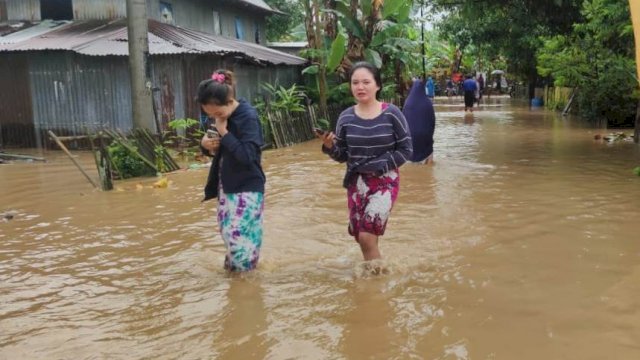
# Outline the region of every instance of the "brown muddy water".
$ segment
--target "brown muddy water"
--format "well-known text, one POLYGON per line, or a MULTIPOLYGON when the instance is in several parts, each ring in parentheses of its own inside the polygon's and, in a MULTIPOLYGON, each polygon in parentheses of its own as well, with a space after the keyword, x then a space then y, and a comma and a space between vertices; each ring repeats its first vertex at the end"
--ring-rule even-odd
MULTIPOLYGON (((224 247, 216 230, 214 202, 200 204, 206 168, 169 174, 171 185, 165 189, 152 188, 153 179, 119 182, 117 192, 95 192, 64 155, 48 151, 49 162, 0 165, 0 212, 14 211, 14 218, 0 223, 0 359, 593 359, 640 359, 640 178, 631 173, 640 163, 640 149, 632 143, 609 144, 592 140, 596 133, 607 133, 543 110, 517 106, 506 99, 492 99, 472 115, 464 115, 459 100, 437 99, 436 166, 405 165, 401 170, 401 193, 380 248, 392 273, 375 277, 362 273, 360 250, 346 232, 346 195, 341 186, 343 167, 322 155, 318 140, 263 154, 268 178, 264 243, 259 271, 242 278, 227 276, 222 270, 224 247)), ((82 163, 93 170, 91 158, 83 154, 82 163)))

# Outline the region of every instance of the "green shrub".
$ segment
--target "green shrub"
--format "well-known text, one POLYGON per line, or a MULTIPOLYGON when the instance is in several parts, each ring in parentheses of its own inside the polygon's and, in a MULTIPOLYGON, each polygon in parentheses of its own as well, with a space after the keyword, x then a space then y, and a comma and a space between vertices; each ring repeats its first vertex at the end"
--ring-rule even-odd
POLYGON ((108 147, 108 152, 112 163, 119 175, 121 179, 143 176, 152 176, 156 172, 147 165, 139 158, 119 143, 115 142, 108 147))
POLYGON ((262 88, 267 91, 268 95, 270 108, 274 110, 282 110, 290 112, 304 112, 305 110, 303 103, 305 96, 304 92, 299 89, 295 83, 290 88, 285 88, 282 86, 274 86, 267 83, 263 83, 262 88))

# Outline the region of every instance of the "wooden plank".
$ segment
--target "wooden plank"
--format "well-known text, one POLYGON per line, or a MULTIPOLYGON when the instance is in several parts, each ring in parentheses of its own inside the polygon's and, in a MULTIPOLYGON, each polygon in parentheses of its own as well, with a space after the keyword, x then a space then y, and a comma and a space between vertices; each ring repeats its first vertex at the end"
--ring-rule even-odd
POLYGON ((91 136, 87 135, 79 135, 77 136, 60 136, 57 138, 61 141, 69 141, 78 140, 91 139, 91 136))
POLYGON ((277 129, 274 123, 275 123, 273 117, 274 117, 273 113, 269 111, 268 113, 267 111, 267 118, 270 125, 272 134, 273 140, 276 146, 276 148, 278 148, 282 147, 281 144, 277 129))
POLYGON ((0 158, 13 159, 24 160, 28 160, 41 161, 45 162, 46 160, 45 158, 32 156, 26 155, 13 154, 2 152, 0 152, 0 158))
POLYGON ((66 147, 51 130, 47 130, 49 135, 65 153, 71 160, 74 164, 91 184, 95 187, 93 188, 98 188, 98 186, 85 171, 75 159, 66 147))
POLYGON ((567 103, 564 108, 562 114, 564 116, 566 116, 570 110, 572 104, 575 96, 576 94, 576 88, 574 88, 568 102, 567 103))

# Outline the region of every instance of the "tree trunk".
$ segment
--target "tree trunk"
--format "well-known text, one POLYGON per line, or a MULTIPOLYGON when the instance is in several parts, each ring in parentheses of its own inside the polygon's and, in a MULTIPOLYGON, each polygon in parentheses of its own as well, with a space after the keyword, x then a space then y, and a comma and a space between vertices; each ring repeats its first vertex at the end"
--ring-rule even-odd
MULTIPOLYGON (((365 31, 364 48, 368 47, 372 40, 375 31, 375 27, 381 19, 380 10, 384 2, 380 0, 373 0, 372 3, 372 7, 370 16, 364 20, 365 22, 364 27, 365 31)), ((368 1, 364 0, 362 1, 368 1)))
POLYGON ((308 47, 311 49, 317 49, 315 34, 314 28, 313 15, 313 11, 310 0, 302 0, 306 14, 305 19, 305 26, 306 34, 308 42, 308 47))
MULTIPOLYGON (((349 67, 355 62, 360 61, 364 59, 364 47, 362 41, 358 38, 352 33, 348 31, 348 42, 347 49, 345 66, 349 67)), ((359 0, 350 0, 350 11, 353 18, 355 19, 359 18, 357 17, 359 6, 359 0)), ((362 0, 365 1, 370 1, 368 0, 362 0)))
MULTIPOLYGON (((337 34, 337 18, 336 13, 326 12, 324 14, 324 21, 325 25, 324 27, 326 36, 332 41, 336 38, 337 34)), ((336 0, 326 0, 324 5, 325 9, 334 10, 336 9, 336 0)))
POLYGON ((395 99, 398 103, 394 104, 401 108, 404 103, 406 90, 405 82, 402 77, 402 73, 403 63, 399 59, 395 59, 394 70, 394 75, 395 75, 397 99, 395 99))
POLYGON ((326 78, 327 74, 325 61, 325 57, 320 50, 324 49, 324 43, 321 31, 323 29, 321 17, 321 10, 319 0, 312 0, 313 22, 313 28, 315 35, 316 44, 315 48, 318 52, 317 60, 319 69, 318 76, 318 85, 321 116, 327 120, 328 120, 327 101, 327 89, 326 78))

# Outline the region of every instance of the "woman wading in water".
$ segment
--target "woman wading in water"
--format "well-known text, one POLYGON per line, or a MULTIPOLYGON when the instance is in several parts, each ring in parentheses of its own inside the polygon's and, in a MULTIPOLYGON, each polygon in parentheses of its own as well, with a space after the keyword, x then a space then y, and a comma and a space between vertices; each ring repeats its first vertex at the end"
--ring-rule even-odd
POLYGON ((365 261, 382 259, 378 246, 378 240, 384 233, 391 210, 398 195, 400 178, 399 167, 410 159, 412 154, 412 143, 407 123, 401 111, 394 105, 381 102, 376 98, 382 86, 379 72, 374 66, 366 62, 359 62, 353 65, 349 75, 351 91, 357 104, 342 112, 337 122, 335 133, 331 132, 317 135, 323 142, 322 151, 338 162, 346 162, 346 171, 342 185, 347 189, 349 216, 349 234, 353 236, 360 246, 365 261))

